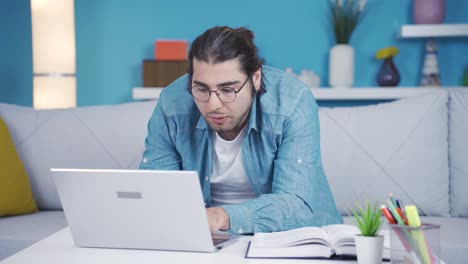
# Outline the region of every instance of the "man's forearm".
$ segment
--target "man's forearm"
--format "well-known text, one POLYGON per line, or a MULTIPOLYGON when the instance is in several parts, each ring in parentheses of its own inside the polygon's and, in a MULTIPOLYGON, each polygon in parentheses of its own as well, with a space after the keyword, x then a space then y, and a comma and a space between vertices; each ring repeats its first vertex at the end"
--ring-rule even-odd
POLYGON ((285 193, 279 194, 272 193, 266 194, 242 204, 234 205, 227 205, 223 207, 229 215, 230 223, 230 231, 234 233, 241 234, 260 232, 271 232, 291 229, 309 225, 312 218, 313 218, 311 208, 306 205, 303 200, 294 195, 285 193))

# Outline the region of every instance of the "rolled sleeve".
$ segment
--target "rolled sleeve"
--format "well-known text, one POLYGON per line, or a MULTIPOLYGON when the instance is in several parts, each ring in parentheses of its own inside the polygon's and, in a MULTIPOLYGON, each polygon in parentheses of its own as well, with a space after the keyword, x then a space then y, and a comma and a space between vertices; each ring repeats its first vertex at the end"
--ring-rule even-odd
POLYGON ((245 206, 241 205, 226 205, 220 207, 224 208, 229 216, 230 223, 230 227, 229 231, 232 233, 241 234, 246 234, 253 233, 254 229, 253 228, 253 215, 249 208, 245 206))

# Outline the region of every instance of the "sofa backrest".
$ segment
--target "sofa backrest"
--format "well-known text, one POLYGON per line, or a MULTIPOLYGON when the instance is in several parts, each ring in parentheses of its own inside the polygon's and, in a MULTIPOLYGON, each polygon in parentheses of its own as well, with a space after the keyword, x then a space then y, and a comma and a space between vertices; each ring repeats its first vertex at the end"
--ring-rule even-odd
POLYGON ((411 97, 391 102, 368 106, 335 108, 320 108, 319 112, 321 135, 322 162, 339 211, 344 214, 357 204, 363 205, 366 200, 373 202, 378 200, 378 206, 384 204, 390 192, 407 203, 416 204, 422 213, 429 215, 448 215, 450 210, 449 203, 449 177, 447 127, 447 113, 448 93, 440 89, 436 89, 422 96, 411 97))
POLYGON ((32 108, 5 104, 0 104, 0 114, 7 124, 18 152, 30 179, 33 194, 39 209, 62 209, 54 184, 51 179, 50 167, 65 168, 130 169, 137 169, 144 149, 144 142, 147 132, 147 123, 155 107, 156 101, 148 101, 108 106, 96 106, 54 110, 36 110, 32 108))
POLYGON ((449 113, 449 125, 448 129, 449 135, 449 152, 450 178, 451 190, 450 195, 451 213, 453 216, 468 217, 468 134, 468 89, 457 89, 455 90, 450 90, 449 113))
MULTIPOLYGON (((468 90, 448 91, 444 89, 436 89, 424 95, 376 105, 356 107, 320 108, 321 144, 323 166, 340 212, 345 215, 348 209, 356 203, 362 203, 366 200, 384 202, 389 192, 409 203, 418 205, 423 213, 430 215, 443 215, 468 216, 468 197, 465 193, 468 182, 468 90)), ((29 175, 34 197, 40 209, 61 209, 61 205, 50 177, 49 167, 125 169, 134 169, 138 167, 144 148, 144 142, 147 132, 147 124, 156 104, 155 100, 116 105, 84 107, 60 110, 35 110, 31 108, 0 103, 0 115, 8 125, 19 154, 29 175)))

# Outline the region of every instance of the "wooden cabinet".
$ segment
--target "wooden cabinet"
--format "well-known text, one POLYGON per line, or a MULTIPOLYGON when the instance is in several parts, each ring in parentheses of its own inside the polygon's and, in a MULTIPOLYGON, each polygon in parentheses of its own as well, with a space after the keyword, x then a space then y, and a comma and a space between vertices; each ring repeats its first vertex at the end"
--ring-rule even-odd
POLYGON ((164 87, 168 85, 182 75, 186 73, 187 69, 188 63, 187 61, 171 61, 149 60, 143 60, 143 87, 164 87))

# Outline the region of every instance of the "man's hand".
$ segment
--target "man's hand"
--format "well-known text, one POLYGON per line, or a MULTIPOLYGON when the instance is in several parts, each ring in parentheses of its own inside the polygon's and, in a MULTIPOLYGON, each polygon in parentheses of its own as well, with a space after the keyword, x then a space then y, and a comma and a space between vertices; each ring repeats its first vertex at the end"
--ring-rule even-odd
POLYGON ((223 208, 219 207, 212 207, 206 209, 209 224, 211 233, 213 233, 217 231, 218 230, 228 230, 230 226, 229 225, 229 216, 223 208))

